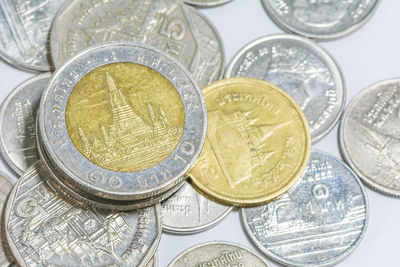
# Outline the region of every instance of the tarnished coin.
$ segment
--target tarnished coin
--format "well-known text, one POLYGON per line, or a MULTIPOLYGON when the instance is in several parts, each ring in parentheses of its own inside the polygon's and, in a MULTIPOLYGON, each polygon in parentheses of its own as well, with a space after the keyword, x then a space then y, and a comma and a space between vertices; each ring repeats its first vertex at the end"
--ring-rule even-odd
POLYGON ((179 0, 161 0, 157 1, 143 0, 120 0, 104 1, 78 0, 67 0, 60 10, 53 25, 51 35, 51 50, 54 63, 58 68, 71 57, 86 48, 107 42, 133 42, 144 43, 159 49, 179 60, 193 75, 201 88, 221 77, 224 65, 224 58, 223 47, 219 35, 214 27, 206 18, 193 8, 184 4, 179 0))
POLYGON ((162 194, 183 181, 184 175, 191 166, 200 152, 205 138, 207 122, 206 109, 201 91, 191 78, 190 74, 173 58, 145 45, 125 44, 109 44, 88 49, 70 61, 56 72, 48 88, 43 95, 39 113, 39 130, 43 147, 62 179, 90 195, 106 200, 119 201, 138 201, 162 194))
POLYGON ((214 202, 204 197, 194 189, 192 187, 188 182, 185 182, 183 186, 173 195, 166 200, 162 205, 163 227, 163 231, 178 234, 191 234, 206 230, 222 220, 232 209, 232 207, 222 205, 214 202))
POLYGON ((227 68, 225 75, 227 77, 250 77, 262 79, 277 85, 291 95, 301 107, 307 117, 313 142, 318 141, 330 131, 336 124, 343 110, 345 97, 344 84, 341 73, 337 65, 327 52, 315 43, 305 38, 291 35, 273 35, 255 40, 246 46, 236 55, 227 68))
POLYGON ((195 184, 200 190, 213 199, 232 205, 254 205, 263 203, 284 193, 295 184, 304 171, 310 154, 311 139, 306 119, 301 109, 289 95, 274 85, 261 80, 250 78, 230 78, 212 84, 203 89, 205 96, 209 118, 206 141, 201 154, 189 174, 195 184))
POLYGON ((266 205, 253 208, 242 208, 242 219, 248 235, 258 248, 271 258, 282 264, 289 266, 313 267, 320 266, 330 266, 336 264, 350 254, 357 247, 364 235, 367 228, 368 216, 368 204, 364 189, 356 175, 341 161, 325 152, 313 151, 305 173, 295 188, 287 193, 266 205))
POLYGON ((350 104, 345 114, 341 123, 339 135, 341 152, 348 163, 361 179, 368 185, 381 192, 391 196, 400 197, 400 79, 393 79, 380 82, 369 87, 360 93, 350 104))
POLYGON ((35 0, 31 1, 21 0, 4 0, 0 2, 0 34, 1 38, 0 45, 0 57, 9 63, 23 69, 37 71, 47 71, 51 70, 49 39, 50 28, 54 17, 58 9, 65 0, 35 0))
POLYGON ((224 4, 229 2, 233 0, 184 0, 185 3, 199 7, 212 7, 224 4))
POLYGON ((354 0, 348 1, 326 0, 315 0, 311 1, 297 0, 262 0, 263 5, 270 16, 280 27, 287 31, 302 35, 313 39, 322 40, 328 40, 342 37, 356 30, 364 24, 372 15, 379 4, 379 0, 354 0))
MULTIPOLYGON (((4 208, 5 208, 6 201, 9 194, 12 189, 13 185, 11 184, 11 180, 7 178, 4 174, 0 172, 0 216, 2 219, 3 209, 4 208)), ((10 256, 9 258, 4 247, 5 246, 4 239, 5 241, 3 230, 3 221, 1 218, 0 223, 1 234, 0 247, 0 267, 6 267, 10 266, 11 262, 10 256)))
POLYGON ((36 266, 40 265, 57 266, 145 266, 156 250, 161 232, 161 224, 159 210, 159 206, 155 206, 135 212, 118 213, 87 206, 81 206, 73 200, 62 197, 49 184, 48 175, 42 162, 38 160, 18 181, 10 194, 5 213, 5 225, 7 242, 15 258, 20 266, 36 266))
POLYGON ((0 136, 0 151, 4 159, 15 172, 20 175, 24 172, 34 163, 39 159, 36 142, 36 132, 35 128, 36 118, 36 114, 39 107, 41 97, 44 90, 48 85, 51 77, 51 73, 44 73, 28 80, 19 85, 7 98, 3 103, 0 112, 0 123, 1 127, 0 136))
POLYGON ((267 263, 262 258, 254 252, 240 245, 223 241, 215 241, 213 242, 206 242, 190 248, 184 251, 173 260, 167 267, 171 267, 204 266, 239 266, 237 267, 246 266, 268 267, 267 263))

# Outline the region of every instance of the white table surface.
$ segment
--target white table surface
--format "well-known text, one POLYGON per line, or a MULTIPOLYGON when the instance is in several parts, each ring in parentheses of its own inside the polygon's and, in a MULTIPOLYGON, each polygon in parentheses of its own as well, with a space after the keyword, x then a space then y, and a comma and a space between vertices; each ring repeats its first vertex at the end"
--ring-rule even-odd
MULTIPOLYGON (((335 59, 343 72, 347 91, 347 104, 359 92, 368 86, 379 81, 400 76, 398 72, 400 67, 400 1, 390 0, 384 0, 380 5, 371 20, 357 31, 345 37, 338 40, 320 43, 335 59)), ((400 236, 400 200, 383 195, 367 188, 369 200, 370 216, 368 229, 364 238, 357 249, 338 266, 344 267, 395 266, 400 266, 398 244, 400 236)), ((230 3, 219 7, 200 10, 213 22, 220 33, 225 47, 226 65, 244 45, 257 38, 272 34, 284 32, 274 24, 265 12, 259 0, 234 0, 230 3)), ((159 251, 160 267, 164 267, 176 256, 182 251, 201 242, 218 240, 235 242, 256 250, 246 235, 240 221, 238 211, 234 211, 214 228, 198 234, 185 236, 179 236, 163 234, 160 244, 159 251)), ((18 70, 0 61, 0 102, 4 99, 17 85, 35 74, 18 70)), ((337 138, 338 129, 337 125, 332 131, 313 147, 340 157, 337 138)), ((14 178, 18 177, 0 160, 0 170, 14 178)), ((281 266, 267 259, 271 266, 281 266)))

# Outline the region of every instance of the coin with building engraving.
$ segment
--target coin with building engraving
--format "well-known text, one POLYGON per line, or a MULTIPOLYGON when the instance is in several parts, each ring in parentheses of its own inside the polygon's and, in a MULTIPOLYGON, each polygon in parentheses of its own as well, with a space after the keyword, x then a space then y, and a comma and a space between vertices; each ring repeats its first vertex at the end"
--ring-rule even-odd
MULTIPOLYGON (((4 209, 5 209, 7 198, 13 186, 12 184, 12 180, 2 173, 0 171, 0 214, 2 218, 3 210, 4 209)), ((0 238, 0 267, 6 267, 10 266, 12 261, 10 255, 8 255, 8 251, 6 247, 3 229, 3 221, 1 218, 0 222, 1 235, 0 238)))
POLYGON ((156 49, 140 44, 108 44, 91 48, 78 55, 57 71, 43 96, 39 112, 39 130, 43 149, 62 178, 82 191, 107 201, 137 201, 160 195, 183 181, 184 175, 194 162, 201 150, 205 139, 207 118, 206 109, 202 93, 185 68, 173 58, 156 49))
POLYGON ((311 1, 297 0, 262 0, 265 9, 270 16, 280 27, 289 32, 298 34, 310 38, 320 40, 328 40, 340 38, 360 28, 373 14, 379 4, 380 0, 346 0, 342 1, 332 0, 315 0, 311 1))
POLYGON ((161 233, 161 223, 158 205, 143 210, 118 213, 87 206, 83 206, 74 200, 60 195, 50 184, 48 175, 42 162, 38 161, 18 180, 11 193, 6 207, 4 220, 7 242, 16 260, 20 266, 144 266, 151 258, 156 251, 161 233))
POLYGON ((58 9, 65 0, 4 0, 0 2, 0 58, 2 58, 7 62, 15 66, 26 70, 37 71, 47 71, 51 70, 50 52, 49 41, 49 36, 51 24, 58 9))
POLYGON ((259 249, 272 259, 287 266, 314 266, 331 266, 336 264, 353 252, 361 241, 366 232, 369 212, 367 198, 362 184, 354 172, 346 165, 338 159, 324 152, 313 151, 305 173, 295 188, 266 205, 252 208, 242 208, 241 212, 243 224, 250 238, 259 249))
POLYGON ((51 50, 54 63, 58 68, 72 56, 89 47, 107 42, 133 42, 144 43, 159 49, 179 60, 193 75, 198 84, 203 87, 212 82, 219 79, 222 75, 224 64, 224 56, 223 47, 218 32, 208 19, 193 8, 184 4, 179 0, 162 0, 158 1, 142 0, 135 0, 131 1, 125 0, 100 1, 84 0, 67 0, 58 13, 52 28, 51 37, 51 50))
POLYGON ((229 2, 233 0, 184 0, 185 3, 198 7, 212 7, 228 3, 229 2))
POLYGON ((208 125, 206 141, 201 154, 193 167, 189 172, 195 186, 210 198, 229 205, 255 205, 264 203, 284 193, 295 184, 304 171, 310 154, 311 138, 306 118, 299 105, 290 96, 277 86, 261 80, 250 78, 230 78, 212 84, 203 89, 205 96, 208 113, 208 125))
POLYGON ((352 168, 365 183, 371 187, 381 192, 391 196, 400 197, 400 79, 393 79, 377 83, 367 88, 354 98, 344 115, 340 127, 339 136, 341 152, 345 159, 352 168))
POLYGON ((36 115, 40 103, 40 99, 44 90, 48 85, 51 77, 51 73, 45 73, 34 77, 24 82, 17 87, 12 92, 3 103, 0 112, 0 123, 1 127, 0 136, 0 151, 3 157, 8 164, 16 173, 20 175, 24 172, 34 163, 39 159, 36 143, 36 131, 35 129, 36 115))
POLYGON ((268 267, 267 263, 263 259, 263 258, 251 250, 241 245, 223 241, 216 241, 212 242, 207 242, 192 247, 184 251, 173 260, 168 266, 169 267, 205 266, 247 266, 268 267))
POLYGON ((194 189, 192 187, 190 183, 185 182, 183 186, 173 195, 164 202, 162 204, 163 231, 176 234, 191 234, 200 232, 210 228, 227 216, 232 209, 232 207, 219 204, 210 200, 203 196, 194 189))
POLYGON ((345 99, 344 82, 340 71, 337 65, 330 55, 322 48, 312 41, 298 36, 290 35, 274 35, 258 39, 245 46, 234 58, 229 65, 225 73, 225 77, 250 77, 262 79, 277 85, 291 95, 301 107, 307 117, 313 142, 318 141, 330 131, 336 124, 343 110, 345 99))

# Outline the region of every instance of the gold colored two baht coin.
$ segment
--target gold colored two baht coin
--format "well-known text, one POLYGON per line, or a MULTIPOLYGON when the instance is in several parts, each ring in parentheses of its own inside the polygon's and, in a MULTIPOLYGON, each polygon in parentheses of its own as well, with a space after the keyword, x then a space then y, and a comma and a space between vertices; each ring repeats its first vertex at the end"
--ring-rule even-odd
POLYGON ((216 82, 203 89, 208 111, 208 127, 206 141, 203 149, 193 168, 189 171, 189 175, 198 189, 211 198, 229 205, 250 206, 264 203, 284 193, 294 186, 304 172, 309 158, 311 146, 311 138, 306 118, 298 104, 287 94, 283 90, 272 84, 261 80, 249 78, 231 78, 216 82))

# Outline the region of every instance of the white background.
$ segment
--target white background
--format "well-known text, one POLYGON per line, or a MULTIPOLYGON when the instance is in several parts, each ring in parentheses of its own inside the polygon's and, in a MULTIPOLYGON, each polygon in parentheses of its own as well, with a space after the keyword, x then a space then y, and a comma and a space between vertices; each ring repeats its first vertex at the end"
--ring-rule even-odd
MULTIPOLYGON (((399 77, 400 47, 400 1, 386 0, 381 3, 373 17, 365 25, 355 32, 339 40, 319 43, 327 49, 342 69, 347 91, 347 103, 352 100, 357 93, 372 84, 385 79, 399 77)), ((366 190, 369 198, 370 217, 368 229, 364 238, 357 249, 338 266, 359 266, 400 266, 398 241, 400 237, 400 199, 388 197, 367 188, 366 190)), ((200 10, 213 22, 220 34, 225 47, 226 65, 243 46, 257 38, 272 34, 283 33, 281 29, 274 24, 265 12, 259 0, 235 0, 228 4, 218 7, 200 10)), ((160 266, 165 267, 177 255, 182 251, 192 246, 205 241, 222 240, 235 242, 256 250, 247 237, 241 224, 238 211, 234 211, 217 226, 200 234, 185 236, 178 236, 163 234, 159 249, 160 266)), ((0 102, 4 99, 16 86, 34 74, 18 70, 0 61, 0 102)), ((331 132, 313 147, 340 157, 337 139, 337 126, 331 132)), ((18 177, 0 160, 0 170, 14 178, 18 177)), ((271 266, 280 266, 267 259, 271 266)))

